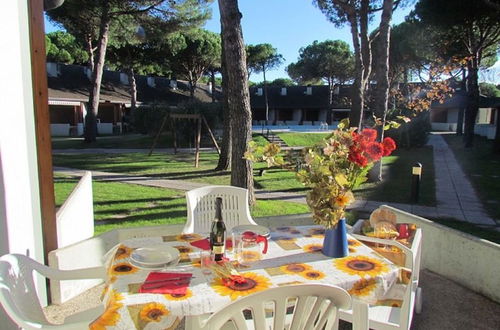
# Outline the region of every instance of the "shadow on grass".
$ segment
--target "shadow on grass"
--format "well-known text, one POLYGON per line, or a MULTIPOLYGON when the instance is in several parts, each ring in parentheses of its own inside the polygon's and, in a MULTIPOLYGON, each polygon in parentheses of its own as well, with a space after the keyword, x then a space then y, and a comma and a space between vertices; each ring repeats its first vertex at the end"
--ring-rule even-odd
POLYGON ((150 221, 164 219, 173 218, 186 217, 186 210, 179 210, 177 211, 173 211, 156 213, 142 214, 126 216, 118 219, 110 219, 96 220, 95 223, 96 225, 111 224, 119 224, 124 222, 145 221, 150 221))
POLYGON ((182 198, 181 196, 172 197, 153 198, 133 199, 112 200, 101 201, 99 202, 94 202, 94 205, 103 205, 114 204, 133 203, 139 203, 143 202, 147 203, 148 202, 152 203, 159 202, 166 202, 182 198))

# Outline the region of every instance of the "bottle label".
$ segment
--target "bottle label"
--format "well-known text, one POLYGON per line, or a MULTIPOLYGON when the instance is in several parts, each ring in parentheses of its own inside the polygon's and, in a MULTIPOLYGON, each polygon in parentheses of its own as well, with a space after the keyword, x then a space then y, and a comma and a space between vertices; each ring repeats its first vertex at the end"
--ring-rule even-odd
POLYGON ((213 246, 212 248, 212 252, 215 254, 223 254, 225 249, 224 250, 224 245, 220 245, 222 246, 213 246))

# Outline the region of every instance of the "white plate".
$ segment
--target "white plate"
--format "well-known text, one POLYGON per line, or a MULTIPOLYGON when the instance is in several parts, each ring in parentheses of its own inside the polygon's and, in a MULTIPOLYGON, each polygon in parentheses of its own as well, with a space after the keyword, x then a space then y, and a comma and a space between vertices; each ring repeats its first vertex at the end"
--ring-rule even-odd
POLYGON ((180 258, 180 254, 178 250, 172 247, 170 247, 164 244, 155 245, 139 248, 132 252, 130 257, 133 262, 137 265, 142 267, 151 268, 155 268, 164 267, 170 264, 176 264, 180 258))
POLYGON ((270 230, 267 227, 259 225, 239 225, 232 228, 232 232, 235 233, 242 233, 246 231, 251 231, 259 235, 269 238, 270 234, 270 230))

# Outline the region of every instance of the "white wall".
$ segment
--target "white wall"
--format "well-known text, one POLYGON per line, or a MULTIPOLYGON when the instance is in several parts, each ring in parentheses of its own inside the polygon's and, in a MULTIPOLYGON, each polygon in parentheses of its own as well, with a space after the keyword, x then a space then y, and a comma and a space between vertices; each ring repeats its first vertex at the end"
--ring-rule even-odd
POLYGON ((484 295, 500 303, 500 245, 473 236, 433 222, 427 219, 386 206, 382 206, 397 212, 397 222, 403 222, 416 223, 422 230, 422 250, 421 269, 425 268, 456 282, 476 292, 484 295))
POLYGON ((92 179, 91 172, 86 171, 84 175, 56 214, 58 244, 58 248, 64 247, 94 236, 93 192, 92 194, 92 179))
MULTIPOLYGON (((0 1, 0 20, 2 29, 9 33, 2 33, 1 44, 9 46, 3 48, 1 53, 2 73, 6 79, 0 79, 0 109, 2 116, 0 123, 0 230, 0 254, 13 253, 28 254, 32 258, 43 261, 43 251, 36 151, 30 58, 28 24, 27 1, 0 1)), ((1 329, 11 329, 15 328, 1 309, 0 314, 1 329)), ((41 290, 40 298, 45 301, 45 290, 41 290)), ((44 281, 38 281, 39 287, 44 287, 44 281)))

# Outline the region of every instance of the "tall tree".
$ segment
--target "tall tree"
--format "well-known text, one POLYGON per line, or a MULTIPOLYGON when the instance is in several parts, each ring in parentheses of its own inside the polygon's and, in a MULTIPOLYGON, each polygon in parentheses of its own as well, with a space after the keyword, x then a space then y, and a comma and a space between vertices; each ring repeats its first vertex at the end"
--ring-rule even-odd
POLYGON ((220 35, 203 29, 195 29, 179 33, 184 40, 184 46, 172 57, 171 62, 173 71, 186 79, 190 85, 190 95, 194 98, 194 92, 197 86, 198 81, 206 71, 215 66, 220 61, 221 51, 220 35))
POLYGON ((69 64, 78 64, 85 65, 88 61, 88 54, 83 48, 81 44, 79 44, 73 35, 67 32, 61 31, 57 31, 46 34, 46 49, 47 61, 69 64))
POLYGON ((81 41, 85 46, 85 48, 88 54, 88 64, 90 69, 93 70, 94 64, 94 53, 96 49, 95 45, 99 34, 99 9, 95 0, 85 0, 77 1, 67 0, 64 4, 57 8, 46 12, 46 14, 52 22, 64 28, 67 32, 72 34, 76 39, 81 41))
POLYGON ((248 73, 248 77, 250 77, 250 72, 254 73, 258 73, 262 72, 263 74, 264 92, 265 108, 266 126, 268 123, 268 117, 269 111, 268 96, 266 76, 266 71, 279 67, 284 61, 283 55, 277 53, 277 49, 272 47, 272 44, 267 44, 248 45, 246 46, 247 56, 246 61, 248 73))
POLYGON ((415 13, 421 19, 423 23, 428 24, 440 29, 444 35, 446 42, 450 44, 460 43, 468 56, 467 66, 466 89, 468 97, 468 103, 465 110, 464 135, 465 147, 473 147, 474 127, 479 107, 479 96, 478 73, 482 59, 487 55, 487 50, 493 48, 495 52, 499 50, 500 36, 500 8, 490 4, 498 4, 498 1, 491 1, 445 0, 419 0, 415 7, 415 13))
MULTIPOLYGON (((351 33, 353 41, 355 64, 355 75, 352 94, 352 106, 349 118, 351 126, 357 127, 361 127, 363 116, 364 102, 365 92, 367 88, 371 72, 372 64, 372 44, 374 37, 380 34, 383 41, 388 43, 390 32, 390 22, 392 18, 392 12, 399 4, 401 0, 313 0, 318 7, 327 17, 331 22, 338 26, 348 23, 351 29, 351 33), (368 26, 369 21, 373 19, 373 13, 382 10, 381 21, 380 21, 377 34, 369 35, 368 26)), ((377 57, 376 61, 380 63, 380 72, 378 76, 383 79, 388 53, 383 53, 381 57, 377 57)), ((381 89, 378 93, 382 96, 387 93, 388 86, 381 80, 381 89)), ((381 107, 387 108, 387 102, 382 99, 381 107)))
POLYGON ((241 19, 242 15, 239 10, 237 0, 218 0, 221 20, 221 29, 224 51, 223 50, 227 77, 226 76, 228 104, 231 118, 232 132, 231 185, 240 187, 247 188, 249 192, 249 203, 254 204, 254 195, 252 165, 250 161, 244 158, 248 143, 251 139, 251 113, 245 50, 241 25, 241 19))
POLYGON ((116 23, 119 25, 130 26, 130 24, 120 24, 126 22, 134 22, 144 15, 148 15, 162 19, 165 29, 170 30, 176 27, 188 25, 192 22, 197 22, 206 18, 208 9, 204 6, 208 0, 204 1, 200 0, 182 0, 178 1, 152 0, 68 0, 67 3, 77 2, 77 4, 71 7, 74 11, 70 13, 73 17, 78 15, 79 11, 92 12, 98 17, 99 29, 97 40, 97 45, 91 79, 91 86, 89 96, 89 101, 87 114, 85 118, 85 142, 92 142, 96 140, 97 132, 97 118, 102 77, 108 43, 112 24, 116 23), (87 5, 88 9, 84 9, 87 5))
POLYGON ((328 99, 329 109, 327 117, 327 121, 331 124, 331 111, 333 100, 333 92, 336 84, 343 84, 353 78, 354 72, 354 58, 349 46, 346 42, 339 40, 327 40, 322 42, 315 41, 310 45, 299 50, 299 58, 296 63, 292 63, 287 67, 287 71, 291 78, 303 84, 316 80, 323 80, 328 84, 329 88, 328 99))
MULTIPOLYGON (((224 48, 224 40, 221 36, 221 60, 222 90, 222 98, 223 120, 222 119, 223 126, 223 130, 221 148, 221 154, 220 152, 218 163, 215 170, 219 171, 228 170, 230 167, 231 162, 232 146, 232 126, 228 100, 228 84, 227 86, 228 77, 227 68, 225 59, 224 48)), ((221 31, 223 29, 221 21, 221 31)))

